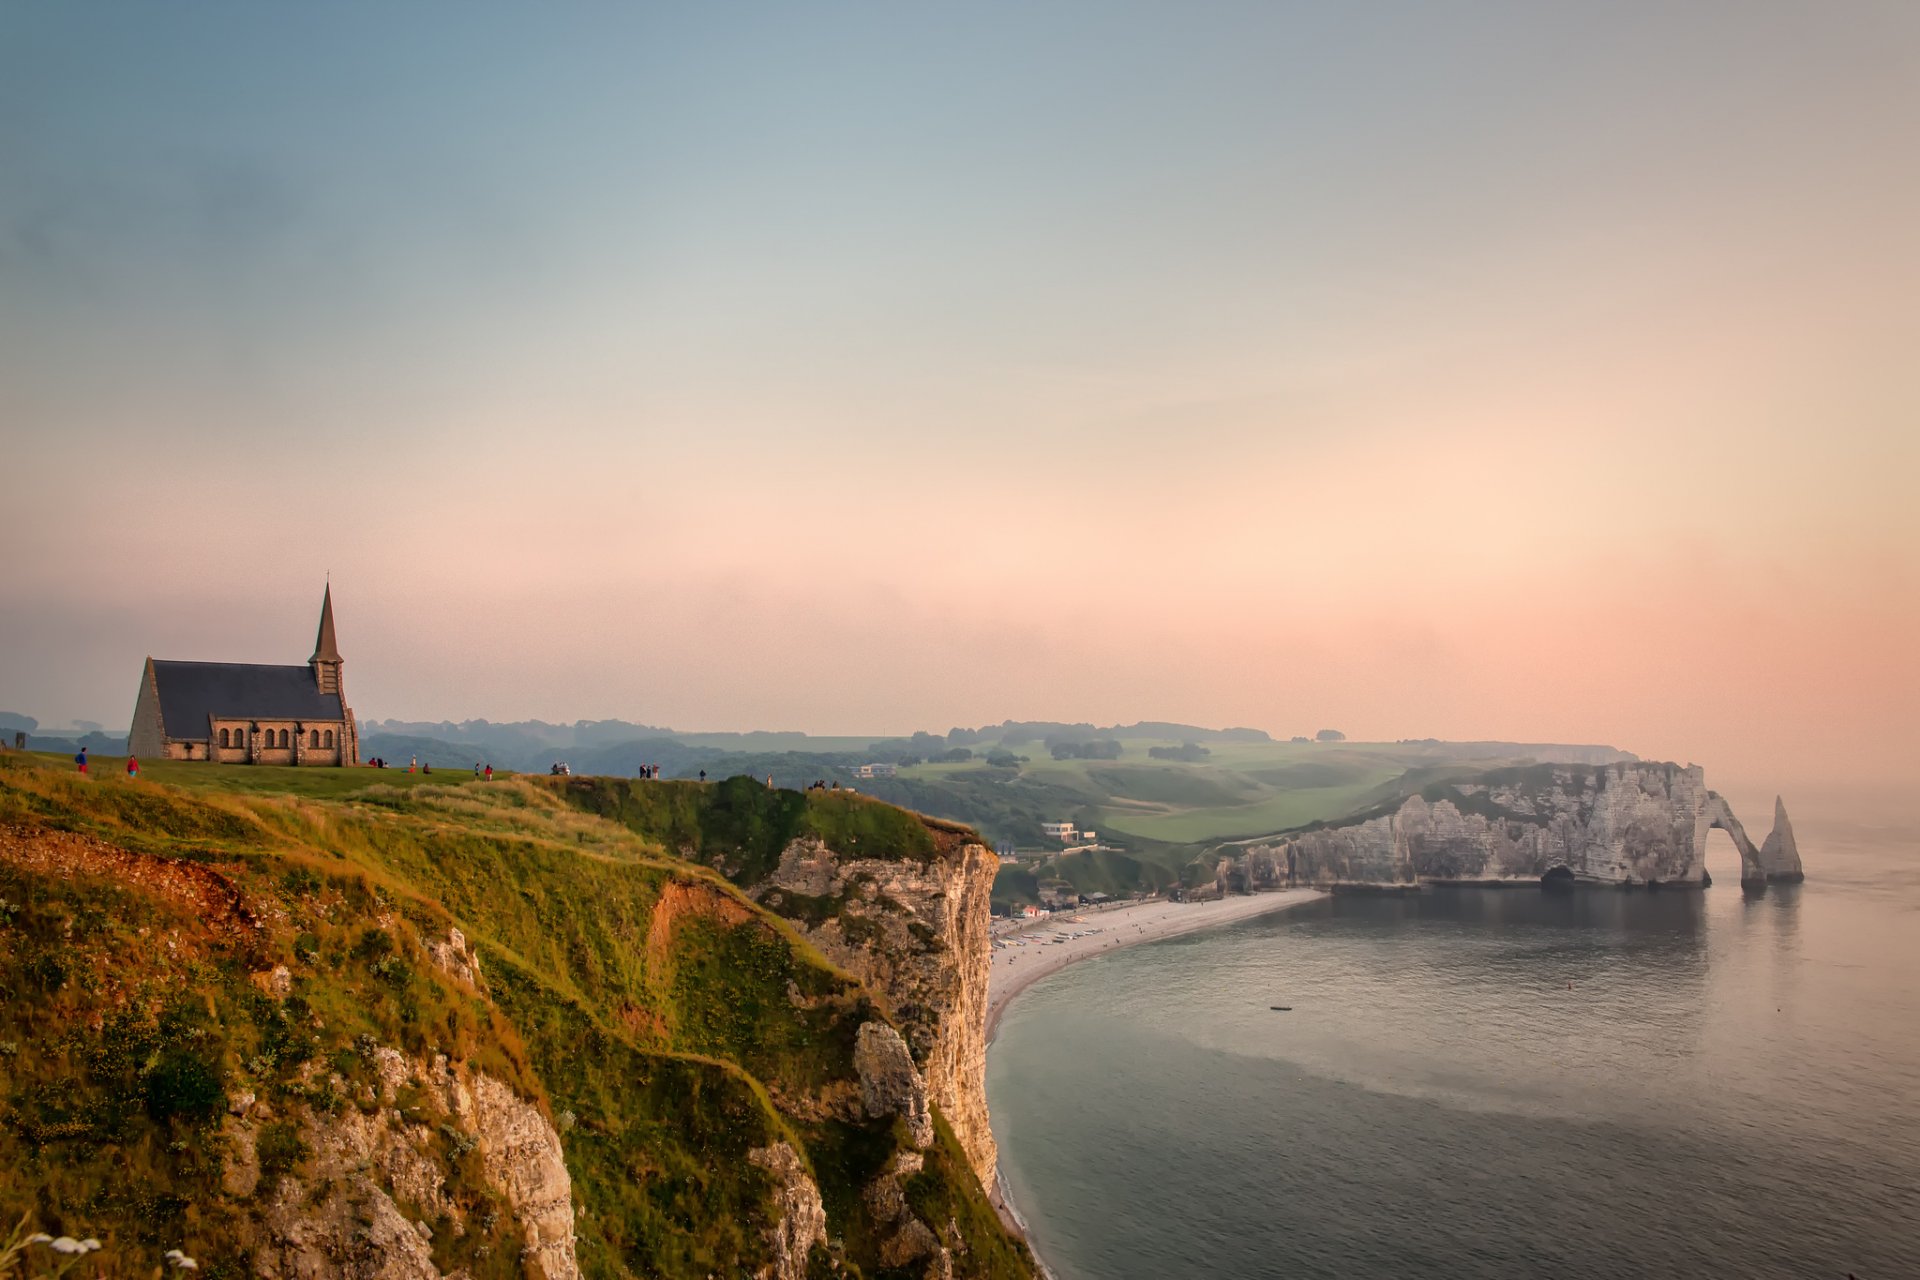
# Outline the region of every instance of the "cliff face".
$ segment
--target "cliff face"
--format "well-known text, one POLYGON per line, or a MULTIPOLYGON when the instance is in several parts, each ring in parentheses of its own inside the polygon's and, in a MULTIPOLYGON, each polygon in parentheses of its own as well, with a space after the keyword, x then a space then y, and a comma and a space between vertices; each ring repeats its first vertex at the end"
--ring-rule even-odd
POLYGON ((949 1124, 983 1186, 993 1187, 998 1153, 988 1124, 984 1090, 985 1020, 991 957, 989 930, 991 888, 999 859, 965 833, 937 826, 939 853, 925 862, 844 857, 816 838, 796 839, 785 848, 773 873, 749 890, 758 902, 793 922, 816 946, 883 996, 924 1076, 929 1097, 949 1124))
POLYGON ((1748 884, 1800 878, 1800 862, 1783 806, 1777 806, 1776 825, 1765 852, 1756 849, 1722 797, 1706 788, 1702 769, 1668 764, 1631 763, 1604 766, 1548 765, 1501 770, 1428 789, 1385 809, 1247 847, 1243 870, 1250 884, 1282 884, 1406 886, 1421 883, 1524 882, 1553 877, 1598 884, 1701 884, 1706 880, 1704 857, 1707 832, 1716 827, 1728 831, 1742 857, 1742 880, 1748 884))

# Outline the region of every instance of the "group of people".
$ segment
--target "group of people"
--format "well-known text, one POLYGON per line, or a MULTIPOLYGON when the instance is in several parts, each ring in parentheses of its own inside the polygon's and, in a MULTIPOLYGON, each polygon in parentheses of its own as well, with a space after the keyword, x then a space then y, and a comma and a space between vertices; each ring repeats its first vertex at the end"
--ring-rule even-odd
POLYGON ((638 778, 645 780, 658 780, 661 772, 661 766, 657 764, 641 764, 638 769, 638 778))
MULTIPOLYGON (((431 764, 421 764, 417 756, 411 757, 406 771, 411 774, 417 771, 424 774, 431 774, 431 764)), ((370 757, 366 763, 369 768, 385 769, 389 767, 389 762, 382 757, 370 757)))
POLYGON ((841 784, 836 779, 830 783, 825 780, 816 780, 807 787, 807 791, 819 790, 823 791, 830 790, 837 791, 842 789, 841 784))
MULTIPOLYGON (((76 754, 74 758, 79 774, 91 776, 89 769, 89 748, 83 746, 76 754)), ((139 776, 139 765, 136 757, 130 753, 127 758, 126 765, 126 773, 129 780, 137 780, 139 776)))
MULTIPOLYGON (((74 757, 78 772, 89 777, 89 748, 83 746, 74 757)), ((137 757, 130 753, 126 762, 126 772, 129 780, 137 780, 141 774, 137 757)), ((417 770, 423 774, 431 774, 431 763, 421 764, 416 755, 410 759, 406 772, 413 773, 417 770)), ((493 771, 490 763, 484 765, 476 762, 474 766, 474 775, 492 781, 493 771)), ((369 768, 384 769, 388 767, 388 762, 382 757, 372 757, 365 762, 369 768)), ((552 771, 557 774, 570 774, 570 769, 563 764, 556 764, 552 771)))
POLYGON ((564 762, 556 762, 551 766, 549 771, 551 776, 571 776, 571 770, 570 765, 564 762))

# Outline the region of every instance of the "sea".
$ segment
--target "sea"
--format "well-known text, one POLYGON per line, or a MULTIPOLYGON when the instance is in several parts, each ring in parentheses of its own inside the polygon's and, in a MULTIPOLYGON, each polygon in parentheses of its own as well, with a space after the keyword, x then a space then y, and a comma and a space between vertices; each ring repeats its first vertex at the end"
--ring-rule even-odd
MULTIPOLYGON (((1044 1264, 1058 1280, 1166 1280, 1171 1277, 1639 1277, 1920 1278, 1920 811, 1889 805, 1878 819, 1841 804, 1794 817, 1808 880, 1745 892, 1732 848, 1716 831, 1707 864, 1719 883, 1703 891, 1435 889, 1407 897, 1334 896, 1282 914, 1103 955, 1041 981, 1009 1006, 988 1054, 987 1089, 1005 1189, 1044 1264)), ((1745 805, 1763 835, 1771 808, 1745 805)))

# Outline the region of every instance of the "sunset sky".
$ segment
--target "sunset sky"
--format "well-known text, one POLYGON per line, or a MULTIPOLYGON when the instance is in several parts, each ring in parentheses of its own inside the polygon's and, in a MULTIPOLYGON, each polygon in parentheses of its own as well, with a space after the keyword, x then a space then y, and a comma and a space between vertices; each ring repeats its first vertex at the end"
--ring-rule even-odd
POLYGON ((302 662, 331 572, 350 702, 364 718, 626 718, 686 728, 892 733, 1014 718, 1258 725, 1271 731, 1599 742, 1771 781, 1860 769, 1912 785, 1920 726, 1920 4, 1894 3, 1048 3, 605 6, 6 4, 0 16, 0 709, 126 727, 143 657, 302 662))

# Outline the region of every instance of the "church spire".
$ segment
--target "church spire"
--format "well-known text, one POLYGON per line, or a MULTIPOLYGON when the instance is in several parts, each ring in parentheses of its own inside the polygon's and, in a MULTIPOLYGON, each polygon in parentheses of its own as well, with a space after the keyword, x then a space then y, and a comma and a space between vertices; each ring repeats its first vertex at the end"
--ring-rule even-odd
POLYGON ((325 591, 316 642, 316 649, 309 662, 317 668, 321 664, 339 664, 343 661, 337 647, 329 584, 325 591))

